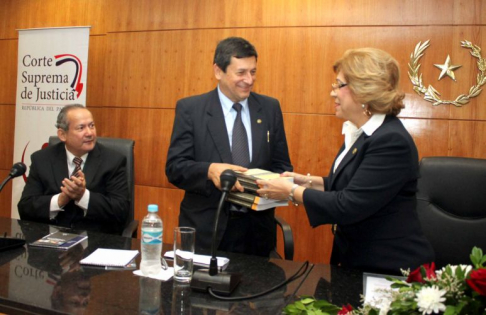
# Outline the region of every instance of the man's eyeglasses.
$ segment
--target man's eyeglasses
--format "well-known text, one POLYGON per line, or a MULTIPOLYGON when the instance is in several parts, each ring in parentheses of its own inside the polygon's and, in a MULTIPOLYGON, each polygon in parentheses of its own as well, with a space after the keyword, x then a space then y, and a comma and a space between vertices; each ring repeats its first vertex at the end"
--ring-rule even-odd
POLYGON ((336 91, 338 89, 340 89, 348 85, 348 83, 344 83, 338 82, 339 83, 335 83, 331 84, 333 90, 336 91))

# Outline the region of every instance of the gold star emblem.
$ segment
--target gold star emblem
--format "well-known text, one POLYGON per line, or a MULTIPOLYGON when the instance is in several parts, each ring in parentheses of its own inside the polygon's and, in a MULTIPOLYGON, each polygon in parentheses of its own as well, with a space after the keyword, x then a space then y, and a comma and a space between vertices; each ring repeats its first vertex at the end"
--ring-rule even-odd
POLYGON ((438 80, 440 80, 446 75, 453 79, 455 81, 456 81, 454 72, 453 71, 461 67, 461 65, 451 65, 451 63, 450 56, 448 55, 444 64, 435 64, 433 65, 442 70, 439 76, 438 80))

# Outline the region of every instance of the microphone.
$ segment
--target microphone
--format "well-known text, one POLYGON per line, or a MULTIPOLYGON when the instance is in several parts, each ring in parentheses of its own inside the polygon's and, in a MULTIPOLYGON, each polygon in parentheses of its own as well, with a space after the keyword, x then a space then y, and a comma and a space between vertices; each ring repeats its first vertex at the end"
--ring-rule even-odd
POLYGON ((195 271, 191 282, 191 288, 201 291, 206 291, 210 290, 213 292, 224 295, 230 295, 239 283, 241 278, 241 273, 235 273, 231 274, 226 272, 218 272, 216 253, 216 239, 218 224, 220 213, 226 201, 226 197, 237 180, 235 172, 230 169, 221 172, 220 179, 222 194, 216 212, 212 239, 211 256, 210 265, 209 269, 200 269, 195 271))
POLYGON ((221 190, 225 193, 229 193, 231 189, 234 185, 235 184, 237 179, 236 175, 234 171, 230 169, 226 169, 228 170, 223 171, 220 176, 221 190))
POLYGON ((18 162, 13 165, 8 176, 7 177, 2 183, 0 186, 0 192, 1 192, 6 183, 11 179, 17 177, 21 176, 26 173, 27 168, 25 164, 21 162, 18 162))

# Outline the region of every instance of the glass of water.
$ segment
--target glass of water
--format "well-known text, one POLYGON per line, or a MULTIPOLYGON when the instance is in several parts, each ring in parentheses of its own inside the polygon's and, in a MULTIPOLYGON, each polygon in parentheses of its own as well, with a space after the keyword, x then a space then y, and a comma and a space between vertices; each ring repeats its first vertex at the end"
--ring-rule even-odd
POLYGON ((181 282, 190 282, 192 277, 193 271, 193 259, 195 248, 195 229, 190 227, 176 227, 174 230, 174 280, 181 282))

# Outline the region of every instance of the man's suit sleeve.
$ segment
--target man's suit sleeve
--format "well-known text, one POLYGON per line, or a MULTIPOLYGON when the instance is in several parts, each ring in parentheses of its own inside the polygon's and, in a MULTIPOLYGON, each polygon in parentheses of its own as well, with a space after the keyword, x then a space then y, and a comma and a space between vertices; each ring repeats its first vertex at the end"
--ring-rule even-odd
POLYGON ((194 124, 191 113, 191 107, 181 99, 177 104, 170 146, 168 152, 166 167, 166 174, 170 182, 179 188, 187 191, 202 194, 208 194, 210 185, 208 178, 208 170, 211 163, 204 161, 196 161, 195 150, 195 132, 194 124))
POLYGON ((274 138, 269 140, 273 142, 272 156, 271 154, 272 164, 272 171, 274 172, 281 173, 287 171, 293 171, 293 167, 290 161, 286 136, 285 132, 282 112, 278 101, 275 100, 276 104, 275 109, 273 114, 274 118, 275 131, 273 135, 269 135, 274 138))
POLYGON ((42 179, 42 175, 38 174, 41 169, 38 167, 39 162, 34 153, 31 157, 31 165, 29 175, 20 200, 18 204, 18 209, 20 217, 23 220, 42 222, 49 222, 49 213, 51 198, 60 191, 50 194, 45 194, 46 189, 43 184, 42 179))
MULTIPOLYGON (((122 156, 117 160, 113 161, 113 159, 109 160, 111 164, 114 162, 113 169, 106 173, 106 177, 97 184, 104 186, 100 189, 94 188, 90 189, 90 197, 88 209, 85 218, 92 221, 105 222, 108 224, 115 224, 121 227, 125 225, 128 215, 130 203, 127 197, 129 194, 126 171, 126 167, 127 161, 126 157, 122 156)), ((109 159, 105 155, 104 159, 109 159)))

